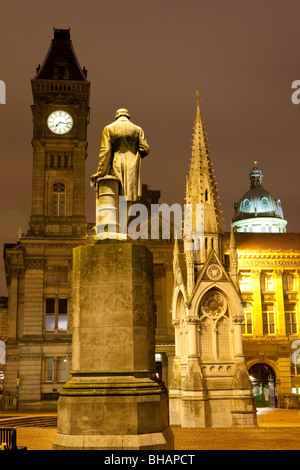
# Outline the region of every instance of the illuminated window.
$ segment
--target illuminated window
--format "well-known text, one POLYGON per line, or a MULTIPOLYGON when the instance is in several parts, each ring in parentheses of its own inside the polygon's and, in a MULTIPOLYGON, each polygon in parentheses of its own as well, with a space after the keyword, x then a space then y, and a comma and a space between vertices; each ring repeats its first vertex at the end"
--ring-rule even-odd
POLYGON ((67 331, 68 315, 68 298, 58 298, 52 297, 50 298, 46 298, 45 305, 45 331, 53 331, 57 330, 62 331, 67 331))
POLYGON ((252 334, 252 304, 248 302, 247 302, 245 307, 244 308, 244 320, 242 326, 242 333, 245 334, 252 334))
POLYGON ((54 183, 52 189, 52 215, 55 216, 65 216, 66 214, 66 207, 65 188, 65 184, 61 183, 54 183))
POLYGON ((241 273, 239 277, 239 283, 241 292, 242 291, 251 291, 251 277, 250 273, 241 273))
POLYGON ((262 291, 273 291, 274 289, 274 282, 272 274, 271 274, 265 273, 267 274, 263 274, 261 278, 261 287, 262 291))
POLYGON ((284 304, 285 316, 286 334, 292 334, 297 333, 298 329, 297 328, 297 323, 296 304, 294 303, 286 303, 284 304))
POLYGON ((263 326, 263 334, 275 334, 275 316, 274 305, 273 303, 269 303, 267 304, 262 304, 262 308, 263 326))

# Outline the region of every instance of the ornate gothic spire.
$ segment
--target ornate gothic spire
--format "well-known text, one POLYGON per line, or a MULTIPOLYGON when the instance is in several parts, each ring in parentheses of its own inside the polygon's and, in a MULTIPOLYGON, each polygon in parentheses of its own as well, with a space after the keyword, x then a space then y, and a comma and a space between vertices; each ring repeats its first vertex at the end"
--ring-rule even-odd
MULTIPOLYGON (((192 145, 192 152, 190 162, 190 166, 186 184, 186 204, 203 204, 204 208, 204 233, 215 234, 223 234, 223 228, 216 181, 213 172, 212 164, 210 159, 208 146, 205 129, 201 116, 200 105, 200 96, 199 89, 197 86, 196 97, 197 106, 192 145)), ((193 222, 193 230, 194 228, 194 220, 193 222)))

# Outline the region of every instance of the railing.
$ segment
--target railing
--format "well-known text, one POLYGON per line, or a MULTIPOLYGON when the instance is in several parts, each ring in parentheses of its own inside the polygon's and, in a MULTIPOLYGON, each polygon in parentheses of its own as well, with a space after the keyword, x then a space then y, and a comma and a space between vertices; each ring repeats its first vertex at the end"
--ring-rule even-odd
POLYGON ((10 427, 0 427, 0 444, 1 450, 27 450, 27 447, 18 447, 17 444, 17 437, 16 428, 10 427))
POLYGON ((1 428, 0 429, 0 441, 1 439, 0 445, 4 444, 7 446, 8 450, 17 450, 16 439, 16 428, 3 427, 1 428))

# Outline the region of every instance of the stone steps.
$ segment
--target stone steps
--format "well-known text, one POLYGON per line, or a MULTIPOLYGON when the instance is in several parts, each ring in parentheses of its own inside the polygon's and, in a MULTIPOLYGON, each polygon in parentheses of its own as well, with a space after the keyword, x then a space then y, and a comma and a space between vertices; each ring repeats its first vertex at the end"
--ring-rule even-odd
POLYGON ((0 417, 0 427, 48 427, 53 428, 57 427, 57 416, 19 416, 17 417, 0 417))

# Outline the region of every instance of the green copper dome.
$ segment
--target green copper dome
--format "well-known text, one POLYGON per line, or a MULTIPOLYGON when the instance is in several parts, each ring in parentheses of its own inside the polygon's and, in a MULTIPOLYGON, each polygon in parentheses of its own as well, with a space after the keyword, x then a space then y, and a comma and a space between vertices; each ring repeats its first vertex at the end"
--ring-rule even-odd
POLYGON ((258 232, 285 232, 285 228, 287 223, 284 217, 280 199, 276 198, 266 190, 263 187, 262 183, 263 175, 261 171, 257 166, 257 162, 254 162, 254 167, 249 174, 250 182, 250 188, 243 196, 238 203, 235 203, 234 208, 233 226, 235 231, 258 232))

